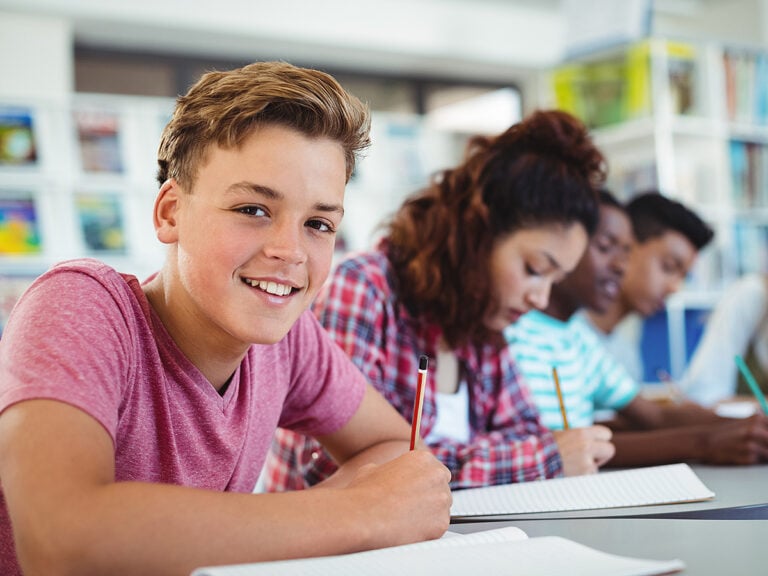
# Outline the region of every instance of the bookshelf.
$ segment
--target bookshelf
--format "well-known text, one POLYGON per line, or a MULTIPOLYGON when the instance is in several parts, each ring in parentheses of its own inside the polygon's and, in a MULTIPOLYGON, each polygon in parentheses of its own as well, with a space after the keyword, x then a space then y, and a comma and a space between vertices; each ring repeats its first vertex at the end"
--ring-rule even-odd
POLYGON ((668 373, 678 378, 683 372, 699 330, 691 329, 693 317, 700 325, 726 285, 742 273, 768 270, 768 51, 720 44, 652 38, 602 51, 567 62, 546 75, 545 83, 549 85, 547 106, 563 108, 582 118, 592 130, 593 136, 606 155, 609 165, 609 187, 624 199, 641 190, 655 188, 693 207, 717 231, 713 244, 702 252, 683 290, 670 299, 664 312, 668 344, 668 373))

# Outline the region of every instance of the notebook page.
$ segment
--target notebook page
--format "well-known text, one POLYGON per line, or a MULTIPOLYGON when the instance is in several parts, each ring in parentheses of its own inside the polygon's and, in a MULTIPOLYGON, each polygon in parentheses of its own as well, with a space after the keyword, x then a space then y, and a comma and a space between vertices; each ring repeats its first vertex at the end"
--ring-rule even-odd
MULTIPOLYGON (((517 527, 509 526, 502 528, 482 531, 466 534, 448 531, 439 539, 357 553, 353 556, 386 553, 398 554, 405 551, 414 550, 425 550, 472 546, 482 544, 517 541, 527 539, 527 534, 517 527)), ((203 572, 197 571, 193 574, 220 574, 219 570, 248 569, 250 565, 240 565, 236 566, 229 566, 207 569, 203 572)), ((231 571, 221 573, 226 575, 247 574, 249 572, 231 571)), ((353 555, 345 555, 344 558, 353 555)))
POLYGON ((673 573, 685 567, 680 560, 662 561, 646 560, 607 554, 560 537, 545 537, 507 542, 482 543, 466 546, 439 548, 391 548, 363 553, 329 557, 198 569, 191 576, 324 576, 331 574, 338 576, 420 576, 426 574, 439 574, 443 576, 464 576, 468 574, 489 573, 498 576, 553 576, 559 574, 589 574, 593 576, 648 576, 673 573))
POLYGON ((496 529, 480 531, 472 533, 464 534, 453 532, 446 532, 442 538, 434 540, 426 541, 395 547, 400 550, 415 548, 440 548, 462 546, 467 546, 476 544, 522 540, 528 538, 527 534, 520 528, 511 526, 496 529))
POLYGON ((687 464, 669 465, 626 470, 602 472, 598 474, 454 491, 451 512, 452 517, 566 511, 638 506, 698 501, 714 497, 714 493, 706 487, 687 464))

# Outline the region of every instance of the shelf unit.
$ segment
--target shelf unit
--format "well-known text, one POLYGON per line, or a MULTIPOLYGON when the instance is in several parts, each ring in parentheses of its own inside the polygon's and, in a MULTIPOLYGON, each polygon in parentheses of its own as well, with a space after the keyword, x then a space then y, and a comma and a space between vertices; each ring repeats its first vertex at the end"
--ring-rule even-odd
POLYGON ((689 42, 655 38, 614 48, 565 63, 547 75, 549 101, 543 105, 567 109, 584 120, 609 161, 609 188, 625 199, 639 191, 654 188, 694 208, 717 231, 713 245, 703 251, 683 290, 669 299, 666 309, 669 344, 669 373, 676 378, 684 372, 691 346, 686 340, 686 311, 710 309, 728 283, 745 272, 768 270, 768 52, 713 43, 689 42))

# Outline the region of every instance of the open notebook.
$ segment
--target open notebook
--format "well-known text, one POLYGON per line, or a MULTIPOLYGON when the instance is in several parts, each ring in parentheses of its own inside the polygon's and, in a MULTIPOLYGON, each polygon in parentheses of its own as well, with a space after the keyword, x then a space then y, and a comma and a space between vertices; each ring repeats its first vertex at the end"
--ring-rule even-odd
POLYGON ((422 576, 427 573, 447 576, 488 573, 498 576, 551 576, 555 574, 589 574, 593 576, 638 576, 668 574, 683 570, 684 564, 679 560, 655 561, 608 554, 560 537, 529 538, 521 529, 508 527, 414 544, 345 555, 283 561, 201 568, 193 572, 192 576, 316 576, 332 574, 336 576, 422 576))
POLYGON ((686 463, 660 466, 603 472, 597 474, 505 485, 493 486, 454 491, 451 517, 459 517, 568 511, 667 504, 706 500, 714 497, 714 493, 706 487, 686 463))

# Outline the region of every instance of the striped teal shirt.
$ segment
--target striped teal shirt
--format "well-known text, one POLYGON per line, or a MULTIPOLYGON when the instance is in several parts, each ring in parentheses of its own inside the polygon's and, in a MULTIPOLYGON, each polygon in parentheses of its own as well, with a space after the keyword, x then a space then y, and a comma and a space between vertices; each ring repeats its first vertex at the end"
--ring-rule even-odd
POLYGON ((619 410, 629 404, 639 391, 639 386, 629 375, 624 367, 609 354, 597 336, 580 315, 575 315, 566 323, 538 311, 531 311, 520 318, 517 323, 509 327, 505 334, 511 348, 517 367, 530 389, 545 425, 555 430, 564 428, 552 374, 553 366, 557 369, 570 427, 581 427, 593 424, 595 411, 604 409, 619 410))

